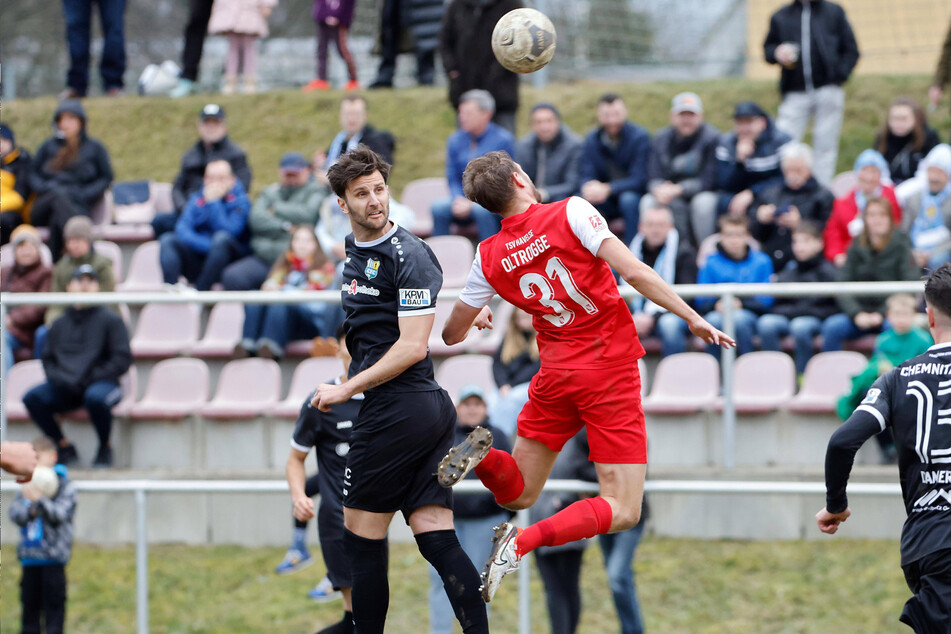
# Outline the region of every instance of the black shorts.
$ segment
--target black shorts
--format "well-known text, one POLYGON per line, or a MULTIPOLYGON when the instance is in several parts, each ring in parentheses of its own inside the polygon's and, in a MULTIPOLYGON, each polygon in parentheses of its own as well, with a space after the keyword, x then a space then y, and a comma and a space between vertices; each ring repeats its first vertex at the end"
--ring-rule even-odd
POLYGON ((379 513, 402 511, 405 519, 416 509, 430 504, 452 508, 452 491, 438 484, 435 476, 438 463, 450 449, 456 424, 456 413, 448 394, 442 389, 434 391, 401 393, 370 393, 366 395, 358 420, 352 431, 344 484, 344 507, 379 513))
POLYGON ((913 628, 916 634, 946 634, 951 631, 951 549, 945 549, 930 554, 903 567, 907 584, 914 594, 906 603, 899 620, 913 628))

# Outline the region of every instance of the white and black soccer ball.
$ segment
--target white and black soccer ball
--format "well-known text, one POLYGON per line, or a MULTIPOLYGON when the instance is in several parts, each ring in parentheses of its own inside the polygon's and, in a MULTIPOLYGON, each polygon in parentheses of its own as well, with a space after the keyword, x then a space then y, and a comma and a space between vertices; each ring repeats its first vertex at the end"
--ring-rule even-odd
POLYGON ((491 43, 494 55, 503 67, 517 73, 529 73, 537 71, 549 63, 554 54, 556 46, 556 33, 551 20, 544 14, 537 10, 529 8, 521 8, 510 11, 500 18, 493 31, 491 43))

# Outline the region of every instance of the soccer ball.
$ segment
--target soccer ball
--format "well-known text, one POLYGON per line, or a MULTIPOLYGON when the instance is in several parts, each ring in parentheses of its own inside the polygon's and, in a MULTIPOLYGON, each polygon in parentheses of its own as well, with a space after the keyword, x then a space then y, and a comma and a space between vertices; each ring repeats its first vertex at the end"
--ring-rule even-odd
POLYGON ((556 36, 554 26, 548 17, 539 11, 529 8, 521 8, 510 11, 500 18, 493 31, 491 42, 493 53, 501 65, 511 71, 518 73, 530 73, 538 70, 547 65, 552 58, 556 47, 556 36))
POLYGON ((38 466, 34 469, 31 480, 27 484, 39 491, 41 495, 47 498, 52 498, 57 494, 59 483, 58 476, 52 468, 44 466, 38 466))

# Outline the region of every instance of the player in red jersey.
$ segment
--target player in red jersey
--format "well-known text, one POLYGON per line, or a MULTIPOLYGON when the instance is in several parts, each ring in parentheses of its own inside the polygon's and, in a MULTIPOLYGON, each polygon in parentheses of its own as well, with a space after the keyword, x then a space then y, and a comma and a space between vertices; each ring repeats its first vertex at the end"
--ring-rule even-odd
POLYGON ((503 576, 516 568, 520 557, 540 546, 554 546, 604 533, 625 531, 639 522, 647 455, 637 359, 644 354, 628 306, 620 296, 611 267, 648 299, 686 320, 691 331, 709 344, 735 345, 732 339, 709 324, 689 306, 652 269, 641 262, 610 231, 599 211, 579 197, 541 205, 533 182, 505 152, 491 152, 470 162, 463 176, 465 197, 502 216, 502 228, 497 234, 481 242, 465 288, 442 332, 447 345, 463 341, 471 327, 491 328, 492 313, 487 303, 496 295, 533 315, 542 367, 530 385, 529 400, 518 417, 518 437, 511 455, 491 447, 491 436, 479 429, 442 459, 438 474, 441 484, 450 487, 473 468, 500 505, 512 510, 527 508, 535 502, 563 445, 583 427, 587 428, 591 459, 596 465, 602 495, 578 501, 549 518, 522 530, 506 522, 495 530, 493 553, 483 572, 483 599, 490 602, 503 576))

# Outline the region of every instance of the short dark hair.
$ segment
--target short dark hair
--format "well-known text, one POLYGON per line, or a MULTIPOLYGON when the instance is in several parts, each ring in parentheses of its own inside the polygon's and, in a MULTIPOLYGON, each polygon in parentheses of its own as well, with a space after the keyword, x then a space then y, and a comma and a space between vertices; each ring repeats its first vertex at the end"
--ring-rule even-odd
POLYGON ((611 104, 617 101, 624 101, 619 94, 614 92, 610 92, 604 94, 600 96, 598 100, 598 104, 611 104))
POLYGON ((547 110, 553 113, 560 122, 561 118, 561 114, 557 107, 553 103, 549 102, 539 102, 534 105, 531 109, 530 114, 532 115, 539 110, 547 110))
POLYGON ((748 234, 749 230, 749 222, 746 216, 723 215, 718 221, 718 226, 721 231, 727 227, 725 226, 733 226, 742 227, 748 234))
POLYGON ((340 198, 344 198, 349 184, 358 178, 369 175, 379 171, 386 183, 392 166, 380 156, 364 144, 360 144, 354 149, 341 155, 335 163, 329 168, 327 175, 332 190, 340 198))
POLYGON ((514 195, 515 187, 511 177, 519 168, 506 151, 492 151, 469 162, 463 174, 463 190, 466 197, 471 201, 494 213, 501 213, 506 207, 514 195))
POLYGON ((823 228, 816 222, 809 220, 802 220, 792 233, 804 233, 816 239, 823 240, 823 228))
POLYGON ((926 282, 924 294, 927 305, 951 319, 951 263, 946 263, 933 271, 926 282))

